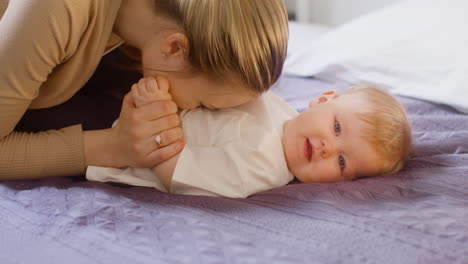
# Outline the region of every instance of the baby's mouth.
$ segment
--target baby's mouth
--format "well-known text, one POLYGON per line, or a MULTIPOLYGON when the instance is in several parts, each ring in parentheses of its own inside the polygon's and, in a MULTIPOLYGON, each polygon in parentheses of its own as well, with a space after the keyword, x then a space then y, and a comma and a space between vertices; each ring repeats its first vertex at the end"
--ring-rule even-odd
POLYGON ((306 139, 304 145, 304 154, 307 160, 310 162, 313 154, 313 148, 309 140, 310 139, 306 139))

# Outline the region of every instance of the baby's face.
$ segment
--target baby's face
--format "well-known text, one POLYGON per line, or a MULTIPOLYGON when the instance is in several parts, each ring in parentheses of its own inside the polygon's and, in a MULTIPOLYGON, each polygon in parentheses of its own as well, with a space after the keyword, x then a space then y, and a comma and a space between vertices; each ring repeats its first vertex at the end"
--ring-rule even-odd
POLYGON ((369 143, 365 140, 364 131, 366 124, 357 117, 354 110, 366 106, 366 102, 358 96, 352 95, 344 95, 328 101, 314 104, 294 119, 287 122, 284 127, 284 132, 282 140, 285 157, 289 168, 300 182, 334 182, 354 179, 358 177, 375 175, 379 170, 379 157, 369 143))

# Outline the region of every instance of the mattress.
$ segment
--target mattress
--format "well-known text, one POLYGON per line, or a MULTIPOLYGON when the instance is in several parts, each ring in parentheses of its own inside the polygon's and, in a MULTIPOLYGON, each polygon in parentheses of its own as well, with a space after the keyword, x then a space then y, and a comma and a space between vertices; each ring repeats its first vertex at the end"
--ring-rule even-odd
MULTIPOLYGON (((299 184, 294 182, 286 186, 256 194, 246 199, 236 199, 166 194, 150 188, 125 186, 86 181, 79 177, 66 177, 29 181, 0 182, 0 263, 242 263, 468 263, 468 116, 459 113, 451 108, 411 98, 399 97, 408 112, 413 130, 415 151, 404 169, 398 174, 338 183, 316 184, 299 184)), ((330 89, 342 90, 345 86, 307 78, 288 77, 284 76, 273 90, 300 111, 304 110, 312 97, 330 89)))

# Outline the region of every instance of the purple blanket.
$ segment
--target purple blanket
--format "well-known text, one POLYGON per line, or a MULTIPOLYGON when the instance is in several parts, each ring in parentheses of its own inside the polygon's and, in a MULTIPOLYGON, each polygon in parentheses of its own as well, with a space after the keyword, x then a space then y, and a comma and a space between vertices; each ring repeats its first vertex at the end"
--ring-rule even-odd
MULTIPOLYGON (((256 263, 468 263, 468 116, 460 114, 450 108, 410 98, 400 98, 408 111, 412 124, 416 151, 404 170, 399 174, 333 184, 294 184, 257 194, 247 199, 234 199, 172 195, 141 187, 125 187, 86 181, 80 178, 66 177, 34 181, 0 182, 0 263, 256 263)), ((343 89, 343 85, 335 85, 315 80, 284 77, 274 91, 302 111, 310 98, 330 88, 343 89)))

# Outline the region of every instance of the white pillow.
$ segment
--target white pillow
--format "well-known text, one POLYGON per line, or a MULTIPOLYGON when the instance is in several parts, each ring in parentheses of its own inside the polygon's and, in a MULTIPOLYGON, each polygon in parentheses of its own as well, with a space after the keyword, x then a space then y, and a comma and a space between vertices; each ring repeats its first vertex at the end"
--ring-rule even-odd
POLYGON ((314 41, 328 32, 331 28, 327 26, 321 24, 311 23, 302 23, 293 21, 289 21, 289 38, 287 56, 295 56, 295 52, 300 52, 308 47, 314 41))
POLYGON ((291 53, 287 57, 284 69, 285 74, 304 76, 311 76, 336 82, 359 83, 369 83, 378 85, 398 94, 450 105, 468 114, 468 0, 407 0, 359 18, 332 31, 291 53))

